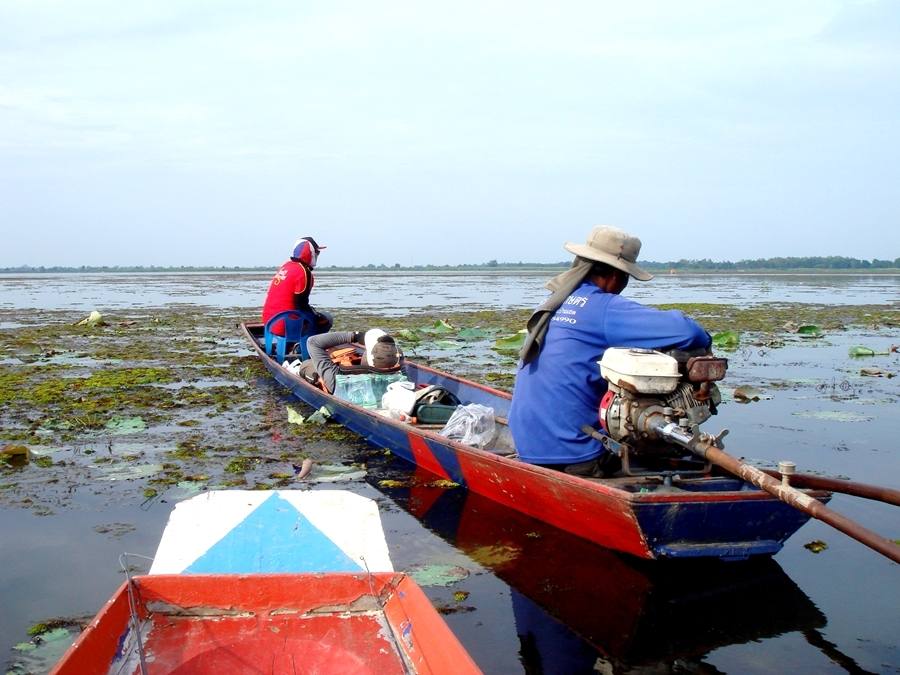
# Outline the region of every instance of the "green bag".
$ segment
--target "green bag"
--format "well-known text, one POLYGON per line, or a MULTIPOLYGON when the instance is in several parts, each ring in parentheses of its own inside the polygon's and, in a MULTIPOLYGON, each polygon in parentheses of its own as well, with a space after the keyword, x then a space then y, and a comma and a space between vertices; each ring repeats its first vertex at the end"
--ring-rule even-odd
POLYGON ((419 424, 446 424, 456 409, 458 405, 451 405, 435 403, 422 403, 416 409, 416 419, 419 424))

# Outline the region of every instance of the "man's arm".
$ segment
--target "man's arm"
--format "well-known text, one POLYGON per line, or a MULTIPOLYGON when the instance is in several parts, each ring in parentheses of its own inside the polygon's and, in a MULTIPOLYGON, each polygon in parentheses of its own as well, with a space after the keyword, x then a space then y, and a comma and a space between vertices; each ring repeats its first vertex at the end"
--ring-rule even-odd
POLYGON ((696 322, 677 310, 660 310, 645 306, 625 298, 617 297, 608 307, 605 319, 606 335, 610 346, 635 347, 655 349, 664 349, 673 348, 686 350, 709 347, 711 343, 710 335, 696 322))
POLYGON ((333 393, 336 385, 336 376, 339 371, 339 366, 330 359, 327 349, 352 342, 357 333, 348 331, 341 332, 331 332, 310 336, 307 341, 307 350, 316 370, 326 387, 329 393, 333 393))

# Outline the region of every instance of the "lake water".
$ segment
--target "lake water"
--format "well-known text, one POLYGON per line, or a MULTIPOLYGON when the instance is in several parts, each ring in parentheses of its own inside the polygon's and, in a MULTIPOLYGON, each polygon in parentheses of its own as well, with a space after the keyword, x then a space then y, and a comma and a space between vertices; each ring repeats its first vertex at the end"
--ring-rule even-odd
MULTIPOLYGON (((369 456, 370 476, 345 486, 380 501, 391 555, 397 570, 439 564, 464 569, 468 575, 451 587, 425 587, 432 602, 452 609, 445 619, 481 667, 488 673, 641 673, 900 672, 900 568, 818 521, 807 523, 771 561, 709 565, 645 563, 596 547, 459 490, 448 490, 433 501, 412 487, 379 488, 385 476, 408 483, 415 470, 401 462, 369 456), (828 547, 817 555, 803 546, 817 539, 828 547), (465 601, 454 600, 454 592, 466 593, 465 601)), ((848 346, 862 344, 883 348, 900 342, 896 328, 853 328, 812 342, 795 339, 779 349, 746 346, 732 353, 721 414, 706 426, 731 429, 726 445, 731 452, 767 466, 789 457, 799 469, 900 488, 900 452, 898 448, 900 379, 860 377, 861 365, 900 373, 898 354, 861 360, 848 357, 848 346), (728 392, 742 383, 760 387, 772 397, 746 406, 729 401, 728 392)), ((123 550, 152 555, 173 503, 163 500, 139 505, 117 498, 112 482, 64 496, 78 506, 39 518, 26 508, 0 508, 0 663, 17 657, 10 647, 26 638, 24 629, 41 618, 94 613, 120 581, 115 562, 123 550), (128 524, 121 536, 97 536, 95 523, 128 524)), ((127 313, 169 307, 255 316, 270 275, 252 274, 0 275, 0 329, 31 323, 30 309, 127 313)), ((313 299, 317 307, 396 315, 415 314, 422 324, 448 310, 532 307, 544 299, 546 273, 515 274, 334 272, 321 271, 313 299)), ((625 294, 648 302, 724 303, 745 306, 782 303, 898 305, 900 277, 874 275, 748 276, 684 275, 631 284, 625 294)), ((900 539, 898 509, 837 494, 829 506, 891 539, 900 539)), ((259 381, 259 392, 287 403, 290 399, 273 381, 259 381)), ((221 348, 247 351, 233 335, 221 348)), ((472 352, 446 355, 461 367, 472 352)), ((347 447, 348 460, 361 454, 358 447, 347 447)))
MULTIPOLYGON (((150 308, 174 303, 206 307, 259 309, 272 275, 255 273, 138 274, 0 275, 0 309, 117 310, 131 308, 150 308)), ((548 293, 543 284, 549 277, 547 272, 474 273, 470 272, 342 272, 323 270, 316 273, 315 306, 325 308, 344 307, 396 315, 430 306, 464 306, 468 309, 523 308, 538 306, 548 293)), ((831 275, 827 274, 779 275, 683 275, 661 275, 646 283, 632 281, 624 295, 646 303, 722 303, 740 306, 793 302, 847 305, 896 303, 900 298, 900 275, 831 275)))

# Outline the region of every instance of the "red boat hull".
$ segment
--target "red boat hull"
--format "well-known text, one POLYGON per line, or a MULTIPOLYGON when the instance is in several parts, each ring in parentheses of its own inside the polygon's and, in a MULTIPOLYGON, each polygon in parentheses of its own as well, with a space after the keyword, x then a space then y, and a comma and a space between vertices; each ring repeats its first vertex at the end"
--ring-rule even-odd
MULTIPOLYGON (((142 636, 141 641, 148 674, 291 673, 423 673, 440 674, 480 672, 418 586, 403 574, 391 573, 362 574, 328 573, 291 575, 164 575, 136 577, 133 581, 142 636)), ((127 583, 123 584, 54 669, 54 675, 81 675, 141 672, 137 641, 131 623, 127 583)))
MULTIPOLYGON (((326 406, 336 421, 438 477, 451 481, 497 502, 600 545, 644 558, 709 557, 740 560, 755 555, 772 555, 782 548, 783 542, 808 520, 809 516, 741 480, 714 476, 683 482, 686 489, 662 490, 660 484, 632 478, 591 480, 554 471, 452 441, 429 429, 391 419, 323 392, 277 364, 260 346, 261 326, 243 325, 242 330, 274 377, 300 399, 316 408, 326 406)), ((507 416, 511 395, 407 360, 404 369, 408 378, 418 384, 437 384, 455 393, 461 401, 478 403, 492 407, 499 418, 507 416)), ((831 494, 823 491, 805 491, 811 496, 827 502, 831 494)))

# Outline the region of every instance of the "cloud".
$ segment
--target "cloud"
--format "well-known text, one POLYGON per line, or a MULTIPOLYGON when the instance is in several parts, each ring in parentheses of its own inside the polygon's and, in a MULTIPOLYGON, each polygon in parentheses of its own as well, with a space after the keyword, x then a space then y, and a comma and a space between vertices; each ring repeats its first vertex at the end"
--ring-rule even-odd
MULTIPOLYGON (((578 241, 594 222, 679 229, 677 257, 694 253, 691 237, 727 252, 733 240, 705 236, 726 223, 783 234, 805 217, 836 242, 852 213, 876 226, 896 204, 898 125, 897 49, 891 45, 896 13, 892 4, 827 1, 724 3, 705 0, 636 3, 592 2, 325 3, 164 2, 139 5, 96 0, 61 3, 38 0, 9 0, 0 6, 0 141, 6 182, 28 182, 31 190, 3 197, 25 228, 43 213, 43 223, 139 222, 164 242, 186 224, 228 232, 250 222, 313 221, 353 232, 363 258, 371 250, 365 228, 373 219, 415 238, 425 222, 500 246, 511 230, 555 259, 561 235, 578 241), (65 181, 80 185, 57 211, 33 202, 52 201, 65 181), (124 201, 105 205, 110 184, 124 201), (176 196, 143 200, 142 191, 176 196)), ((770 236, 759 243, 782 255, 780 240, 770 236)), ((439 253, 460 256, 449 242, 439 253)), ((235 263, 246 249, 234 246, 235 263)))

